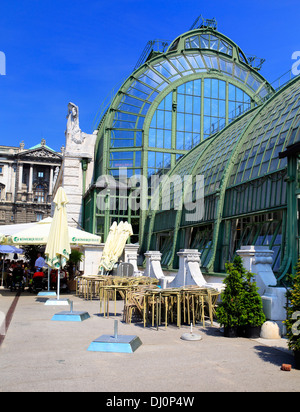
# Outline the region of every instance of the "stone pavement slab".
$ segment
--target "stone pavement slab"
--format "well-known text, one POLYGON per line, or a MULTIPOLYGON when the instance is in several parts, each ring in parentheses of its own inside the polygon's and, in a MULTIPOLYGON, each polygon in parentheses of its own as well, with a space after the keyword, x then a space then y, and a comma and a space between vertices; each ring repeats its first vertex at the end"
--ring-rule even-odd
MULTIPOLYGON (((242 338, 224 338, 217 324, 213 326, 207 323, 205 329, 198 323, 192 331, 201 335, 201 341, 186 341, 179 338, 191 329, 187 326, 180 328, 173 326, 154 328, 150 327, 144 328, 142 323, 126 324, 122 322, 123 301, 117 301, 117 316, 112 315, 106 319, 100 313, 99 300, 87 301, 72 295, 63 296, 72 299, 75 311, 88 311, 90 318, 82 322, 56 322, 51 320, 54 314, 67 309, 56 306, 45 306, 45 300, 26 292, 21 294, 14 312, 11 323, 0 348, 0 392, 87 392, 129 392, 133 393, 184 392, 292 392, 298 392, 300 388, 300 371, 293 368, 290 372, 282 371, 281 364, 293 364, 293 356, 287 348, 286 339, 271 342, 264 339, 253 340, 242 338), (114 319, 119 320, 119 335, 137 335, 143 343, 134 353, 119 353, 89 352, 88 348, 91 342, 103 334, 114 334, 114 319)), ((0 290, 0 311, 6 312, 9 308, 15 296, 8 291, 0 290)))

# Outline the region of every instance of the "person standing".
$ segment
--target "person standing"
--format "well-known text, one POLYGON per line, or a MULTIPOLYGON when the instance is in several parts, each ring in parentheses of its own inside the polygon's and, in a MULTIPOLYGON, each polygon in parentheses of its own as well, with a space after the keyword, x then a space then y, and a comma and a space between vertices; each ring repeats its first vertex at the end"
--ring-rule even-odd
POLYGON ((38 253, 38 257, 35 262, 35 268, 37 272, 40 272, 45 265, 46 267, 46 263, 44 258, 43 258, 41 253, 38 253))

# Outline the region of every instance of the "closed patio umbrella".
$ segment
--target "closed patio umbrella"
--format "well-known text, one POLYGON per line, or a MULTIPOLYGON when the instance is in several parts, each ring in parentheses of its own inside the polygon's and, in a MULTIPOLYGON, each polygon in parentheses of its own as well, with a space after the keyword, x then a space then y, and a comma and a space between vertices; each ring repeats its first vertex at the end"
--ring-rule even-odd
POLYGON ((58 269, 57 284, 57 300, 59 300, 60 284, 60 270, 66 263, 69 258, 71 251, 69 237, 69 232, 67 218, 66 205, 68 201, 66 194, 63 188, 61 186, 58 190, 54 199, 55 207, 54 216, 51 225, 47 243, 45 252, 46 258, 46 262, 50 267, 54 269, 58 269))
POLYGON ((112 252, 113 260, 117 261, 122 254, 126 244, 128 238, 133 235, 133 232, 131 224, 130 225, 127 221, 125 222, 121 221, 118 226, 116 237, 116 241, 113 246, 112 252))
MULTIPOLYGON (((103 261, 101 261, 100 266, 104 267, 108 271, 113 269, 113 267, 119 258, 122 254, 126 244, 127 240, 133 233, 131 223, 121 221, 117 227, 112 227, 112 236, 110 240, 108 235, 108 243, 107 252, 104 257, 103 261)), ((106 243, 105 246, 106 248, 106 243)))
POLYGON ((113 245, 116 240, 115 235, 116 237, 117 230, 117 226, 118 228, 117 222, 113 222, 112 226, 111 227, 107 238, 105 244, 103 251, 103 252, 100 263, 100 268, 102 268, 108 271, 112 269, 111 264, 112 251, 113 245))

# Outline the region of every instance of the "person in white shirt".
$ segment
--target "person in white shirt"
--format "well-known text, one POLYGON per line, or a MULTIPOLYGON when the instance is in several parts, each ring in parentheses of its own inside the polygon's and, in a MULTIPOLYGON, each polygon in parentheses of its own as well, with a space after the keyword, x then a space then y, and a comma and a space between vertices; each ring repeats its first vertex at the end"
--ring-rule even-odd
POLYGON ((35 262, 35 268, 37 272, 41 271, 44 266, 46 266, 45 260, 42 256, 41 253, 38 253, 38 257, 35 262))

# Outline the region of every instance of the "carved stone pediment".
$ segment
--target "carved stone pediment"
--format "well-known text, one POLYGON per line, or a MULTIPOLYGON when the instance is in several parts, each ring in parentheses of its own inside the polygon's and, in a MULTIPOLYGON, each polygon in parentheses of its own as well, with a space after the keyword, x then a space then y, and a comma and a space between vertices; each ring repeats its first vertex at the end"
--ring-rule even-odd
POLYGON ((62 156, 44 147, 39 148, 22 152, 19 156, 20 159, 24 160, 33 159, 37 159, 41 160, 43 159, 47 160, 60 161, 62 160, 62 156))

